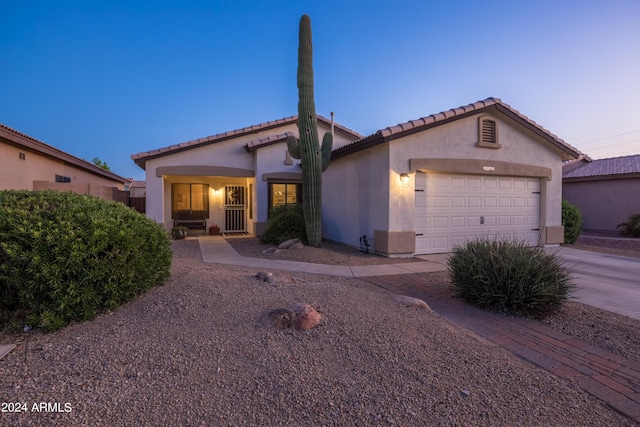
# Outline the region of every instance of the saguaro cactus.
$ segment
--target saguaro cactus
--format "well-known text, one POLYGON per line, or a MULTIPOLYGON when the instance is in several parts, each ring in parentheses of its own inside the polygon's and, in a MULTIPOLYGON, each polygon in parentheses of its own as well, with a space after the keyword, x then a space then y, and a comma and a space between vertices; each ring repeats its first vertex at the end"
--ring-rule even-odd
POLYGON ((315 114, 313 69, 312 60, 312 47, 311 24, 309 16, 303 15, 300 21, 298 59, 297 82, 299 96, 297 125, 299 133, 299 140, 294 136, 289 136, 287 142, 289 152, 293 158, 300 159, 302 167, 302 175, 303 209, 309 246, 320 246, 321 242, 322 180, 321 174, 328 167, 333 143, 333 135, 329 132, 325 132, 321 147, 319 143, 316 112, 315 114))

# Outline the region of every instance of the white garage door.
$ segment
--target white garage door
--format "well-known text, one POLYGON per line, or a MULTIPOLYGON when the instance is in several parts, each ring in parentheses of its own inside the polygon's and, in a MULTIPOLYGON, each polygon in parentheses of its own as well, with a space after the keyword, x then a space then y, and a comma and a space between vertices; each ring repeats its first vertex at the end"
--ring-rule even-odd
POLYGON ((443 253, 450 252, 454 246, 481 236, 491 238, 516 238, 524 240, 532 246, 537 245, 540 232, 539 218, 540 212, 540 180, 536 178, 505 177, 416 173, 415 199, 416 205, 416 254, 443 253))

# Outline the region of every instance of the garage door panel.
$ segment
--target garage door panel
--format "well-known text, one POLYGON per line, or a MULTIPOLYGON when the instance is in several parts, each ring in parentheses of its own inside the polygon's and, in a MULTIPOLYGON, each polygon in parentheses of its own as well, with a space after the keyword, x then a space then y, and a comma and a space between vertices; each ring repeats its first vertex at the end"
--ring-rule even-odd
POLYGON ((434 229, 443 228, 448 228, 449 221, 449 217, 434 217, 432 218, 433 222, 433 227, 434 229))
POLYGON ((451 219, 451 227, 454 228, 462 228, 466 227, 466 217, 462 216, 452 216, 451 219))
POLYGON ((465 207, 465 202, 466 198, 463 196, 452 196, 450 199, 452 208, 461 208, 465 207))
POLYGON ((436 208, 448 208, 449 206, 449 198, 446 196, 441 196, 437 197, 434 197, 432 206, 436 208))
POLYGON ((479 197, 472 196, 468 196, 467 199, 467 206, 470 208, 477 208, 481 207, 482 203, 482 199, 479 197))
POLYGON ((483 206, 486 208, 492 208, 496 207, 498 203, 496 197, 483 197, 483 206))
POLYGON ((437 253, 450 251, 454 246, 481 236, 492 238, 520 238, 533 245, 537 244, 539 235, 540 183, 539 179, 533 178, 430 174, 416 173, 416 189, 425 191, 416 191, 416 253, 437 253))
POLYGON ((501 215, 503 216, 499 216, 498 220, 498 224, 501 226, 507 226, 512 224, 512 216, 507 216, 501 215))

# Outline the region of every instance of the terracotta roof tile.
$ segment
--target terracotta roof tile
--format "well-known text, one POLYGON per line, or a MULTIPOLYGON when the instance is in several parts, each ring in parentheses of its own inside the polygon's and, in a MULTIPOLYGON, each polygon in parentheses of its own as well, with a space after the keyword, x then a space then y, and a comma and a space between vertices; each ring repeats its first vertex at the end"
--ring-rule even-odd
POLYGON ((127 178, 122 177, 110 171, 107 171, 85 160, 72 155, 18 131, 3 124, 0 124, 0 133, 8 140, 15 144, 23 146, 40 153, 57 159, 94 174, 116 181, 124 183, 128 182, 127 178))
POLYGON ((286 140, 289 135, 295 135, 291 132, 286 132, 284 133, 270 136, 250 141, 245 146, 246 151, 250 152, 258 148, 259 148, 286 140))
MULTIPOLYGON (((192 148, 199 146, 218 142, 226 139, 267 129, 296 122, 298 116, 290 116, 284 118, 225 132, 214 135, 180 143, 165 147, 131 155, 131 159, 143 168, 147 159, 153 157, 167 154, 176 151, 192 148)), ((364 137, 356 132, 344 126, 338 124, 334 122, 334 126, 336 130, 352 135, 355 140, 364 137)), ((317 115, 318 121, 322 122, 326 125, 331 124, 330 120, 320 115, 317 115)))
POLYGON ((610 158, 594 160, 575 168, 569 168, 572 164, 566 165, 563 174, 563 179, 593 177, 619 175, 627 175, 631 174, 640 176, 640 154, 634 155, 610 158))
POLYGON ((465 116, 491 107, 518 120, 538 134, 567 153, 569 156, 576 157, 582 153, 535 122, 503 102, 498 98, 487 98, 487 99, 446 111, 430 115, 425 117, 382 129, 373 134, 349 144, 343 146, 333 151, 333 156, 338 157, 384 142, 389 138, 394 139, 403 136, 407 132, 411 132, 418 131, 425 127, 436 126, 440 122, 444 123, 457 117, 461 118, 465 116))

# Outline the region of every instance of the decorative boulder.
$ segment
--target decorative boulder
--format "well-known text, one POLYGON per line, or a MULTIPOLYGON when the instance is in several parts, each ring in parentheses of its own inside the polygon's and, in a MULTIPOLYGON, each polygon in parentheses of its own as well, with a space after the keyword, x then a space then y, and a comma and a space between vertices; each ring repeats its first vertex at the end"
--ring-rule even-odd
POLYGON ((278 249, 300 249, 304 247, 304 245, 301 241, 300 239, 294 238, 296 239, 292 239, 282 242, 278 247, 278 249))
POLYGON ((394 295, 394 299, 398 302, 408 307, 414 307, 421 308, 430 309, 429 305, 424 301, 420 299, 407 296, 403 295, 394 295))
POLYGON ((272 282, 273 278, 273 274, 274 273, 261 271, 257 273, 255 277, 260 280, 263 281, 268 282, 272 282))
POLYGON ((271 311, 264 314, 261 318, 261 322, 263 326, 267 327, 271 327, 277 329, 285 329, 290 327, 294 324, 295 315, 292 311, 285 309, 276 309, 271 311))
POLYGON ((320 322, 321 316, 313 307, 308 304, 304 303, 298 303, 291 307, 291 311, 295 314, 294 324, 297 329, 306 330, 311 329, 317 326, 320 322))

